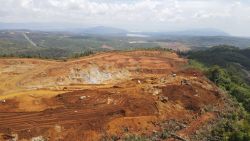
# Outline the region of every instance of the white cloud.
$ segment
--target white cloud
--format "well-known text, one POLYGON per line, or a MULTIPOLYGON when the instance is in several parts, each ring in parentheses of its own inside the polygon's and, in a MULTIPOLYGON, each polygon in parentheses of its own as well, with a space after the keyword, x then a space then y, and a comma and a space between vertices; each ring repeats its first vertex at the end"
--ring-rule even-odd
POLYGON ((250 3, 243 0, 0 0, 0 22, 49 22, 78 24, 89 25, 98 25, 121 26, 133 30, 169 30, 175 28, 185 28, 208 27, 219 28, 239 35, 248 30, 250 36, 250 30, 247 26, 250 22, 249 12, 250 14, 250 3))

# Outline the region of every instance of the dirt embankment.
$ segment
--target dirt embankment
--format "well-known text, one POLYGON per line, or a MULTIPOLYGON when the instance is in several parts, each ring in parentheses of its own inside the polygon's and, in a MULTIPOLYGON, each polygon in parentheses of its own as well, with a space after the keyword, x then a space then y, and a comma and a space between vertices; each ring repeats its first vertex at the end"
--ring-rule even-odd
MULTIPOLYGON (((4 59, 0 60, 0 79, 3 83, 0 84, 0 140, 44 140, 59 141, 63 140, 86 141, 109 139, 118 139, 122 140, 127 136, 131 134, 142 135, 150 137, 165 130, 174 135, 169 140, 176 140, 180 137, 188 140, 192 138, 200 128, 205 126, 212 120, 216 119, 220 113, 224 110, 227 105, 224 97, 213 84, 206 79, 201 73, 191 69, 185 69, 186 60, 180 58, 174 53, 169 52, 147 51, 136 51, 134 52, 119 52, 99 54, 86 58, 64 62, 43 61, 31 59, 4 59)), ((156 139, 163 140, 160 135, 156 139)))

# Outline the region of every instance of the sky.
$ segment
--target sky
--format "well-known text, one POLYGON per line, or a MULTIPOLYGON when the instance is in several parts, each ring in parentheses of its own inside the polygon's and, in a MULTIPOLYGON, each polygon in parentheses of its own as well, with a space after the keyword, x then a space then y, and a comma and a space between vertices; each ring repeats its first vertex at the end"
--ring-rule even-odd
POLYGON ((74 27, 108 26, 122 28, 131 31, 174 31, 190 29, 205 28, 213 28, 222 30, 232 35, 241 36, 250 36, 250 0, 0 0, 0 23, 42 23, 59 24, 74 27))

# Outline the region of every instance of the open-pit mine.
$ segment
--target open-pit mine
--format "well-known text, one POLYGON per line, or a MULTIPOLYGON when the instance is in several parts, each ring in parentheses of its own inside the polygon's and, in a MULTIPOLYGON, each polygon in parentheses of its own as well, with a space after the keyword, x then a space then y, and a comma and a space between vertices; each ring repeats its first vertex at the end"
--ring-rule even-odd
POLYGON ((194 69, 188 68, 188 60, 181 58, 175 52, 159 51, 126 51, 120 52, 112 51, 114 52, 99 53, 86 57, 64 61, 11 58, 0 59, 0 141, 87 141, 110 140, 127 140, 141 136, 154 140, 166 140, 170 141, 179 140, 204 140, 204 135, 209 134, 214 122, 220 118, 223 113, 230 109, 230 105, 225 94, 221 91, 200 72, 194 69))

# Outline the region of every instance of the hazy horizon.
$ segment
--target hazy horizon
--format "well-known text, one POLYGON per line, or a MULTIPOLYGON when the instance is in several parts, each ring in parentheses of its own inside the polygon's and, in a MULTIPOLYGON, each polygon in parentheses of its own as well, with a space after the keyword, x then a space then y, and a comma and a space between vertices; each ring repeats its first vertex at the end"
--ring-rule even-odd
POLYGON ((56 27, 57 26, 64 28, 77 28, 81 27, 85 28, 97 26, 105 26, 119 28, 131 31, 158 32, 177 31, 193 29, 217 29, 235 36, 245 36, 250 37, 250 28, 248 28, 250 21, 250 16, 247 14, 250 13, 250 2, 242 0, 212 0, 208 1, 204 0, 136 0, 75 0, 18 0, 20 1, 12 0, 1 0, 0 7, 1 5, 0 14, 0 23, 29 23, 45 25, 50 24, 56 27))

